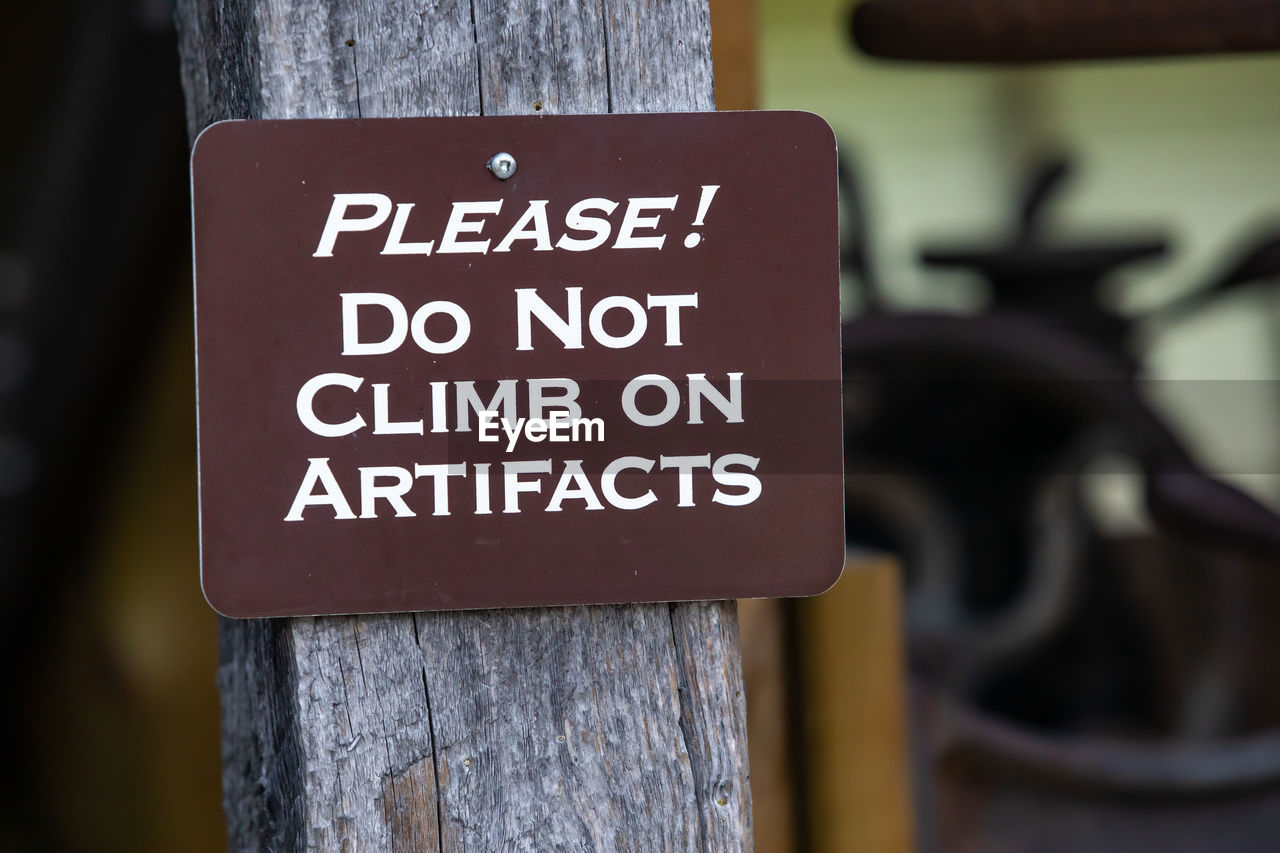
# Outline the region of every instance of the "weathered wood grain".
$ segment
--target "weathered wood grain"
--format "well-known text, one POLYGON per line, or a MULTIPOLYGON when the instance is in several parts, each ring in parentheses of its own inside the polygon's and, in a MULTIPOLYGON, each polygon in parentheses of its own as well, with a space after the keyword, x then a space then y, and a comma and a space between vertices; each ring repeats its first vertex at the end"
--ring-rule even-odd
MULTIPOLYGON (((224 707, 224 796, 231 848, 238 850, 542 850, 731 851, 751 849, 751 828, 744 703, 735 608, 731 602, 223 622, 220 678, 224 707)), ((549 113, 711 109, 713 104, 706 0, 643 3, 638 0, 476 0, 472 3, 377 0, 180 0, 177 12, 190 133, 218 119, 549 113)))

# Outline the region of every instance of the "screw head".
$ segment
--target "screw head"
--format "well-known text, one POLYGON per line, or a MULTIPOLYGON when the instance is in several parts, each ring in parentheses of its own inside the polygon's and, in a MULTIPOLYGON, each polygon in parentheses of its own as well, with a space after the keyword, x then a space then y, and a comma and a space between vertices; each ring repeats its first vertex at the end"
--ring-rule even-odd
POLYGON ((486 168, 496 177, 501 180, 506 180, 515 174, 517 167, 515 158, 510 154, 506 152, 499 152, 491 157, 486 164, 486 168))

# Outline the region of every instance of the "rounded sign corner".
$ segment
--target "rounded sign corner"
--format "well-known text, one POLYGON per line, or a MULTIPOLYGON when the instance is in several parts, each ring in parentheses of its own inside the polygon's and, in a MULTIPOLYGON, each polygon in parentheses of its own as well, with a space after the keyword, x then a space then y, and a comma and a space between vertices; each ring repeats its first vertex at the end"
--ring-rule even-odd
POLYGON ((252 614, 235 613, 236 608, 225 603, 217 601, 218 595, 217 591, 211 588, 202 563, 200 575, 200 583, 202 595, 210 608, 221 617, 231 619, 241 619, 252 618, 252 614))
POLYGON ((825 594, 835 587, 843 576, 847 563, 847 555, 843 541, 841 541, 838 557, 829 560, 834 564, 834 571, 819 576, 816 590, 806 593, 801 597, 815 597, 825 594))
POLYGON ((240 125, 246 123, 251 120, 243 119, 223 119, 211 123, 200 130, 192 142, 190 159, 192 164, 194 165, 197 155, 200 150, 200 143, 204 140, 206 136, 211 134, 215 135, 224 131, 218 129, 230 125, 240 125))
POLYGON ((833 148, 837 145, 835 131, 825 117, 815 112, 807 110, 789 110, 785 111, 792 116, 798 125, 804 125, 813 126, 813 133, 821 133, 824 137, 828 137, 833 148))

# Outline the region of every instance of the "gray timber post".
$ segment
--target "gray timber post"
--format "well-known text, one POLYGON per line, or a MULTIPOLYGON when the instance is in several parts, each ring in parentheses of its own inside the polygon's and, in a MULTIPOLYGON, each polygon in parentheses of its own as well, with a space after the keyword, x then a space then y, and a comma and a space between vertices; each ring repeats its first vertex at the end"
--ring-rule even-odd
MULTIPOLYGON (((735 605, 731 602, 697 603, 233 621, 221 621, 219 682, 223 704, 224 804, 232 850, 735 851, 752 848, 744 701, 735 605)), ((219 119, 672 111, 714 109, 707 0, 471 0, 178 0, 177 19, 190 133, 219 119)))

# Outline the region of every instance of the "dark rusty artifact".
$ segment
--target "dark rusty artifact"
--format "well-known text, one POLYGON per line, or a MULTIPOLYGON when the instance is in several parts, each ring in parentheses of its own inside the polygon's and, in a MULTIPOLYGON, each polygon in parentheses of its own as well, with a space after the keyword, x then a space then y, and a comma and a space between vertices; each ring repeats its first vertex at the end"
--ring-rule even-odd
POLYGON ((893 60, 968 63, 1017 63, 1267 51, 1280 49, 1280 5, 1272 0, 866 0, 857 4, 851 19, 852 37, 863 53, 893 60))
MULTIPOLYGON (((867 311, 844 326, 849 541, 881 544, 903 554, 917 750, 921 850, 975 851, 1273 850, 1280 833, 1280 693, 1270 652, 1279 645, 1280 580, 1272 568, 1280 552, 1280 520, 1269 508, 1206 472, 1148 403, 1134 344, 1142 321, 1104 307, 1099 287, 1114 268, 1165 253, 1158 234, 1062 244, 1043 234, 1040 212, 1069 170, 1055 161, 1033 176, 1008 239, 977 247, 930 248, 920 254, 925 265, 973 270, 988 284, 989 308, 977 314, 886 313, 863 231, 857 228, 843 258, 863 289, 867 311), (1140 479, 1151 532, 1119 534, 1102 529, 1084 502, 1081 484, 1099 461, 1123 457, 1140 479)), ((1244 288, 1280 279, 1280 234, 1253 240, 1207 285, 1155 312, 1164 319, 1244 288)), ((845 171, 847 220, 860 225, 857 186, 845 171)), ((1207 392, 1231 395, 1249 389, 1209 387, 1207 392)))

